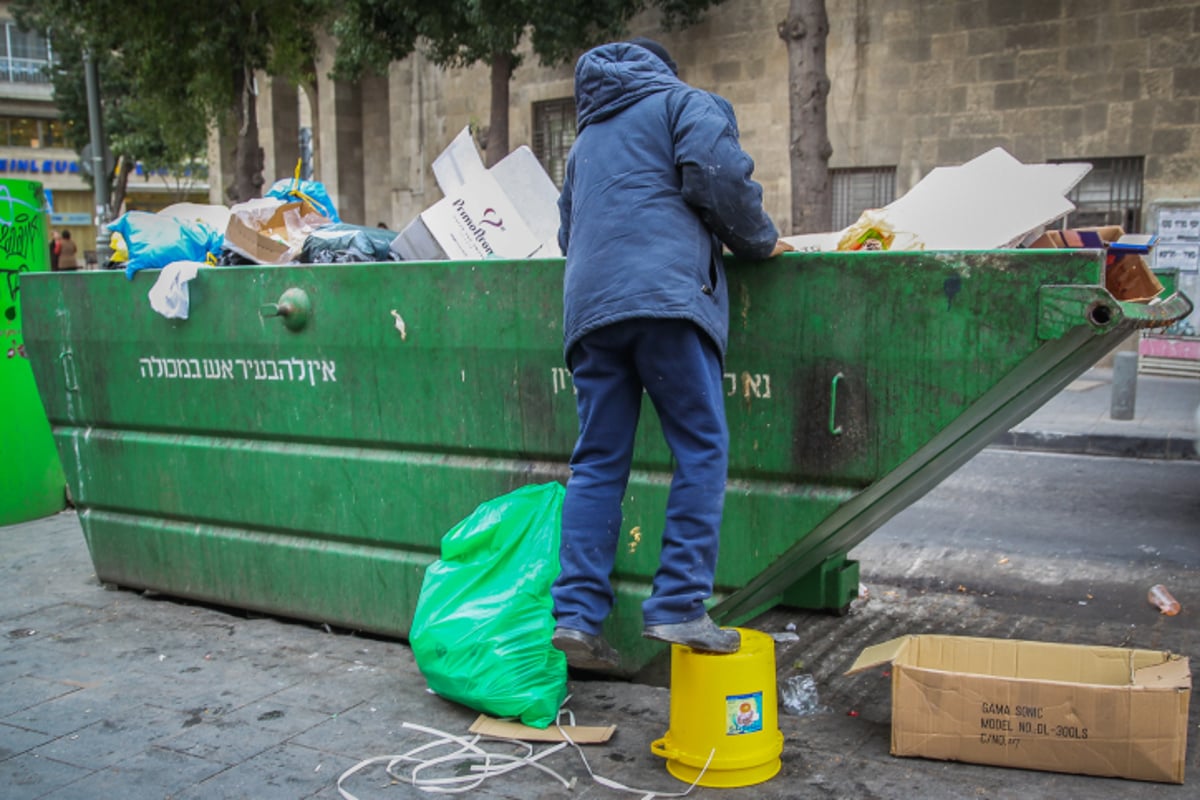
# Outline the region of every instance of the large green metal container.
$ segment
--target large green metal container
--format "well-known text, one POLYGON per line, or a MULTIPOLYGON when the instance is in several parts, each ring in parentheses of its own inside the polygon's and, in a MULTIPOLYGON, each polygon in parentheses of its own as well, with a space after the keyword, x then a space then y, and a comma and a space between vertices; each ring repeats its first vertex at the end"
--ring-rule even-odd
POLYGON ((40 400, 24 342, 20 296, 22 281, 34 272, 49 270, 49 251, 42 185, 35 181, 0 179, 0 283, 0 461, 3 478, 0 482, 0 526, 36 519, 62 510, 65 506, 65 480, 47 418, 40 400))
MULTIPOLYGON (((152 311, 145 296, 157 274, 85 273, 30 279, 25 287, 27 343, 98 575, 104 581, 402 637, 407 635, 425 566, 437 557, 440 537, 481 502, 530 482, 565 479, 577 424, 571 381, 561 359, 561 260, 206 268, 191 284, 191 319, 169 321, 152 311)), ((732 452, 714 615, 734 624, 777 602, 839 609, 857 590, 857 565, 844 557, 854 545, 1066 385, 1137 328, 1167 323, 1191 309, 1178 294, 1152 306, 1118 303, 1102 287, 1103 263, 1098 252, 1008 251, 963 253, 790 254, 765 264, 731 264, 732 334, 725 374, 732 452)), ((614 581, 619 599, 607 631, 634 672, 661 651, 641 636, 640 605, 654 572, 672 462, 647 406, 625 509, 625 531, 614 581)))

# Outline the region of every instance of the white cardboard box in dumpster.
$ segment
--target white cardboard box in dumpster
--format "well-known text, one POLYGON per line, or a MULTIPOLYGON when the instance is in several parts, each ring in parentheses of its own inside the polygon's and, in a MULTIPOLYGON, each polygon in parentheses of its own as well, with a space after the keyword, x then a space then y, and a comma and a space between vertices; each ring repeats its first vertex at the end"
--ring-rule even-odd
POLYGON ((891 754, 1043 770, 1183 784, 1191 681, 1188 658, 1164 652, 1109 647, 937 635, 911 635, 866 648, 846 674, 854 674, 890 663, 892 688, 891 754))
POLYGON ((879 226, 895 237, 884 250, 990 250, 1017 246, 1032 232, 1040 233, 1044 226, 1074 210, 1075 206, 1066 196, 1092 168, 1089 163, 1024 164, 998 146, 961 165, 934 168, 907 193, 882 208, 865 210, 857 222, 840 231, 793 236, 783 239, 800 251, 825 251, 858 249, 842 241, 857 231, 879 226))
POLYGON ((558 214, 557 208, 558 190, 528 147, 519 147, 488 170, 481 161, 468 128, 464 128, 454 140, 434 161, 433 172, 445 197, 424 211, 403 230, 390 247, 402 260, 419 260, 551 257, 562 254, 557 246, 558 214))

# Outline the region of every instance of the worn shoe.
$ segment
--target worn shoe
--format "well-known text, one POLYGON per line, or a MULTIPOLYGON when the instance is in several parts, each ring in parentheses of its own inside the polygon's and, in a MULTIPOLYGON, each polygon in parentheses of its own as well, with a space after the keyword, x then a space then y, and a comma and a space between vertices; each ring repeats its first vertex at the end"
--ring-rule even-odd
POLYGON ((619 667, 620 657, 616 650, 601 636, 588 634, 578 630, 559 626, 555 628, 552 638, 552 645, 566 655, 568 665, 573 668, 591 670, 614 670, 619 667))
POLYGON ((719 628, 708 615, 704 614, 699 618, 682 623, 655 625, 646 626, 643 630, 643 637, 686 646, 701 652, 728 654, 737 652, 740 647, 740 633, 735 630, 719 628))

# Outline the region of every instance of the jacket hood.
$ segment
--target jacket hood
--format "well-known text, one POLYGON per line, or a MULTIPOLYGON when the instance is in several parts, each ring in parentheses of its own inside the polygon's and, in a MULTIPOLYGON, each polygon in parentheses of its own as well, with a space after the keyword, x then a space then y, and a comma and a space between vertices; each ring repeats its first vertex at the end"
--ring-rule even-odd
POLYGON ((611 116, 651 94, 679 87, 682 83, 661 59, 643 47, 625 42, 604 45, 588 51, 577 62, 575 73, 575 97, 579 130, 593 122, 598 122, 611 116))

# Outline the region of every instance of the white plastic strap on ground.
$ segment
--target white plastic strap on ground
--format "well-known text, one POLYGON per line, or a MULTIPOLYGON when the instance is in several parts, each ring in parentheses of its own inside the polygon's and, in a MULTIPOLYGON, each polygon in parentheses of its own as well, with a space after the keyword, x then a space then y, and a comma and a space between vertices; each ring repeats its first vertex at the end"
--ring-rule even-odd
POLYGON ((527 766, 535 768, 549 775, 569 789, 574 787, 575 779, 569 780, 538 761, 570 746, 575 749, 593 781, 608 788, 640 795, 642 800, 683 797, 689 794, 706 772, 715 754, 715 748, 710 752, 707 762, 693 783, 684 791, 667 793, 634 788, 595 774, 578 744, 574 742, 562 727, 562 718, 566 714, 568 727, 575 724, 573 712, 565 708, 565 699, 555 724, 565 741, 538 751, 530 744, 519 740, 475 735, 469 739, 432 728, 405 722, 402 727, 439 738, 398 755, 385 755, 365 759, 342 773, 335 785, 343 800, 360 800, 342 786, 345 780, 369 766, 386 762, 386 772, 394 779, 429 793, 461 793, 475 789, 488 779, 527 766), (470 767, 472 774, 447 777, 420 777, 423 770, 458 761, 483 761, 470 767), (525 748, 525 755, 518 755, 486 751, 477 744, 486 739, 525 748), (456 744, 458 749, 444 755, 429 757, 421 755, 433 749, 456 744), (394 771, 402 763, 413 764, 407 773, 394 771))
POLYGON ((686 796, 694 789, 709 767, 715 754, 715 747, 711 750, 704 766, 693 782, 685 791, 667 793, 634 788, 595 774, 585 756, 582 749, 570 737, 563 728, 561 722, 564 712, 568 717, 568 725, 573 726, 575 722, 574 713, 562 706, 555 724, 561 735, 578 753, 580 758, 592 779, 598 784, 612 789, 641 795, 641 800, 652 800, 656 798, 672 798, 686 796))
POLYGON ((439 738, 401 754, 373 757, 360 762, 343 773, 338 779, 337 788, 344 800, 359 800, 342 786, 345 779, 371 765, 387 761, 386 771, 395 780, 410 784, 423 791, 434 793, 459 793, 474 790, 488 778, 525 766, 530 766, 547 773, 570 789, 573 783, 537 761, 565 748, 565 743, 556 744, 537 753, 529 743, 506 739, 496 740, 525 747, 526 753, 522 756, 486 751, 477 745, 481 739, 490 738, 476 735, 468 739, 435 729, 405 722, 402 727, 431 735, 439 738), (420 775, 421 771, 440 765, 463 760, 472 761, 483 760, 483 765, 474 764, 470 767, 474 774, 449 777, 425 778, 420 775), (446 745, 458 745, 458 749, 448 754, 427 758, 417 757, 422 753, 446 745), (415 764, 407 774, 398 772, 394 769, 403 762, 415 764), (497 766, 494 762, 509 762, 497 766))

